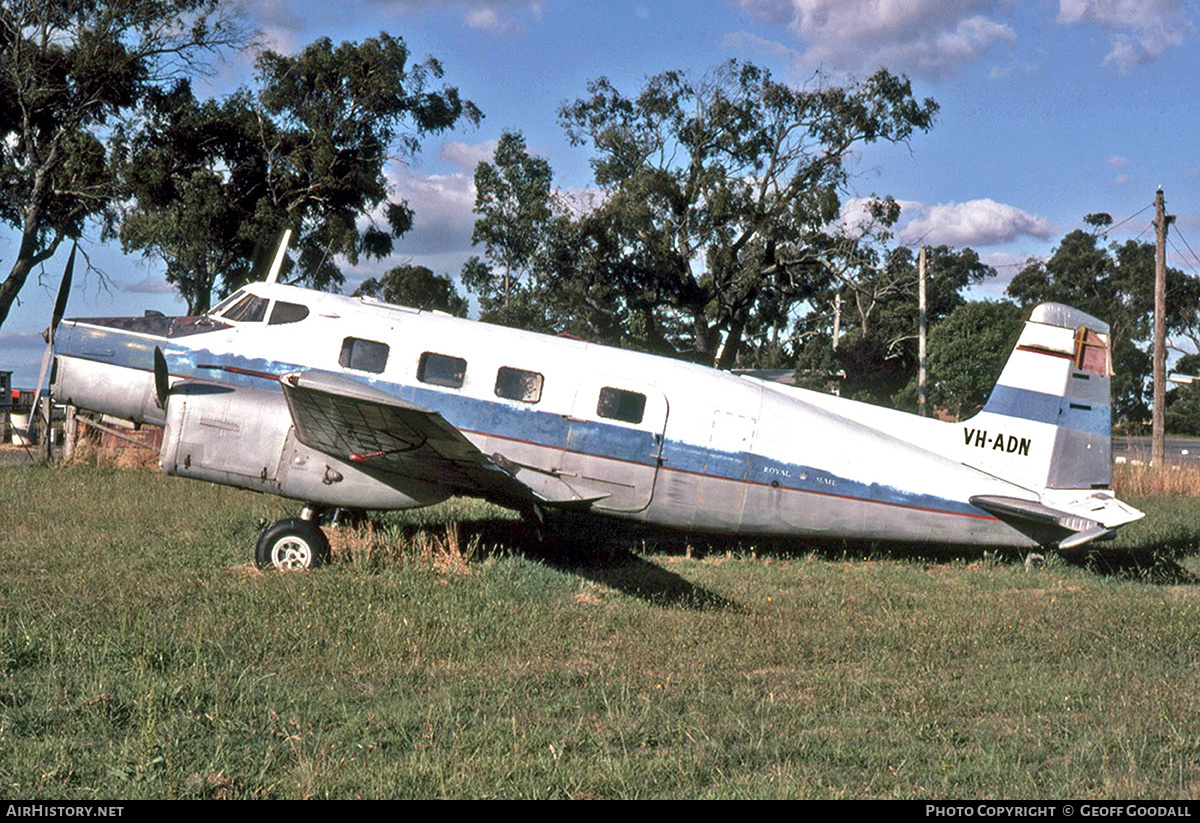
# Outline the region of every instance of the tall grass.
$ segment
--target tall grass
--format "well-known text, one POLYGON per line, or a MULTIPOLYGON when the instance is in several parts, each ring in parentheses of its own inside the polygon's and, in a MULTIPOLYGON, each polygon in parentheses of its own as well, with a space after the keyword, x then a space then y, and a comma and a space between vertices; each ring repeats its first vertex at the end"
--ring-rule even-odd
POLYGON ((1173 464, 1162 466, 1152 466, 1148 464, 1118 464, 1114 466, 1113 481, 1114 490, 1119 497, 1173 496, 1200 497, 1200 466, 1173 464))
POLYGON ((1200 593, 1192 576, 1200 533, 1200 501, 1160 497, 1134 500, 1151 515, 1123 532, 1115 548, 1132 551, 1170 544, 1175 577, 1102 572, 1053 557, 1040 572, 1027 572, 1018 558, 963 551, 949 560, 898 552, 813 553, 800 544, 768 552, 759 544, 642 554, 640 531, 607 531, 601 562, 564 537, 557 549, 534 549, 523 526, 506 512, 467 500, 385 517, 333 537, 337 553, 330 567, 307 574, 258 573, 248 561, 261 524, 295 512, 274 498, 149 473, 86 467, 0 470, 0 794, 7 798, 598 797, 1193 797, 1200 793, 1200 593))

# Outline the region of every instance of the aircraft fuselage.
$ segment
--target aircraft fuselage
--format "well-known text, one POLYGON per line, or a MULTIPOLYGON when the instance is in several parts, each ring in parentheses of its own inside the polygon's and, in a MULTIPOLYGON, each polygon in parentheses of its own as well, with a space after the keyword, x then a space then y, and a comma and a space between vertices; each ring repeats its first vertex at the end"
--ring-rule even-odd
POLYGON ((275 284, 255 284, 237 296, 262 301, 237 313, 238 301, 227 301, 209 318, 64 321, 58 333, 55 393, 60 400, 139 422, 167 424, 161 463, 168 473, 209 479, 323 505, 362 508, 403 508, 436 502, 453 492, 434 473, 381 471, 374 457, 395 451, 382 424, 378 451, 335 456, 299 443, 280 379, 294 373, 326 375, 434 412, 546 502, 687 530, 732 534, 807 536, 1031 547, 1038 542, 970 500, 981 495, 1037 501, 1037 492, 965 463, 962 455, 986 448, 1035 461, 1051 444, 1025 432, 939 422, 656 356, 275 284), (162 348, 174 389, 165 409, 155 400, 154 347, 162 348))

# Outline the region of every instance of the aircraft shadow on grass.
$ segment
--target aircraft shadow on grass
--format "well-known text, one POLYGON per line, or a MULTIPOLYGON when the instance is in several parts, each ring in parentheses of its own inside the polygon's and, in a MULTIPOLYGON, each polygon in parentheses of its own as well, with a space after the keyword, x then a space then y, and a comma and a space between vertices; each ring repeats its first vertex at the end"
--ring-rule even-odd
MULTIPOLYGON (((1014 565, 1023 563, 1026 555, 1019 550, 998 550, 981 555, 979 547, 838 540, 748 540, 744 538, 707 535, 699 536, 581 514, 563 514, 550 520, 542 536, 524 521, 483 519, 458 521, 460 542, 479 546, 479 556, 516 554, 657 605, 705 611, 726 609, 746 612, 744 605, 697 585, 660 564, 645 559, 646 553, 698 557, 732 555, 794 559, 814 555, 828 561, 877 559, 936 565, 983 561, 1014 565)), ((1200 578, 1179 564, 1164 547, 1107 549, 1092 547, 1087 550, 1060 554, 1063 562, 1102 576, 1139 580, 1158 585, 1196 585, 1200 578)), ((427 524, 401 527, 396 538, 408 542, 420 532, 438 528, 427 524)))

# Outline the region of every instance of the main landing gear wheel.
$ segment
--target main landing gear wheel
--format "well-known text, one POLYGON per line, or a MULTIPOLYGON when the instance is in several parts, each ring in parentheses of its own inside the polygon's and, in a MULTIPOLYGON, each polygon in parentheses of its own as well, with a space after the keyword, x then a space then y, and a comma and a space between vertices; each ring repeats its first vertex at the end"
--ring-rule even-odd
POLYGON ((313 522, 298 518, 280 520, 264 530, 258 541, 256 549, 256 563, 261 568, 273 568, 284 571, 307 570, 321 565, 327 560, 329 552, 329 542, 322 530, 313 522))

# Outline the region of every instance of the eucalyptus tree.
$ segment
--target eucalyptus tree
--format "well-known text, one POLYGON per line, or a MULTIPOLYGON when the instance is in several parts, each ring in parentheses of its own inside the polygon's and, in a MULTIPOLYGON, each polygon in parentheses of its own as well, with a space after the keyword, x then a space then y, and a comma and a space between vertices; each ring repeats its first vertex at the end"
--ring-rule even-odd
POLYGON ((225 13, 229 6, 217 0, 6 0, 0 4, 0 221, 18 232, 19 241, 9 272, 0 285, 0 326, 33 270, 53 255, 64 241, 80 238, 88 222, 105 216, 120 194, 108 138, 116 127, 134 112, 148 92, 205 68, 204 60, 224 48, 245 42, 245 32, 225 13))
POLYGON ((179 288, 194 312, 207 308, 214 290, 224 295, 243 283, 249 267, 230 258, 248 259, 255 245, 285 227, 296 228, 295 257, 284 278, 318 288, 335 288, 344 281, 340 266, 390 255, 396 239, 412 228, 413 212, 404 199, 392 196, 386 171, 390 160, 413 156, 426 136, 481 119, 479 110, 452 86, 440 84, 444 69, 434 57, 415 63, 403 39, 384 33, 357 43, 319 39, 292 56, 265 50, 258 58, 256 84, 219 101, 198 102, 186 88, 157 99, 162 103, 147 127, 129 138, 124 167, 135 199, 122 218, 121 237, 124 246, 164 260, 169 280, 179 288))
POLYGON ((932 126, 938 108, 935 101, 915 99, 908 79, 882 70, 861 81, 838 87, 818 78, 807 88, 774 81, 767 69, 732 60, 699 80, 674 70, 651 77, 637 95, 630 98, 604 77, 588 83, 588 95, 560 107, 560 120, 573 144, 589 147, 599 204, 573 221, 572 231, 558 233, 564 244, 543 275, 550 294, 595 293, 633 346, 677 353, 724 368, 736 364, 749 330, 812 295, 815 284, 827 278, 820 261, 825 228, 836 218, 851 175, 848 159, 858 147, 879 141, 904 142, 932 126))
POLYGON ((469 305, 467 301, 458 291, 449 275, 438 275, 425 266, 407 264, 392 268, 379 278, 368 278, 354 291, 354 296, 368 296, 390 303, 430 311, 440 311, 459 317, 467 317, 469 305))
MULTIPOLYGON (((1076 230, 1066 234, 1047 260, 1031 260, 1012 280, 1006 293, 1025 307, 1048 300, 1073 305, 1111 324, 1112 337, 1114 416, 1118 421, 1136 426, 1148 420, 1150 396, 1148 381, 1152 366, 1150 353, 1154 303, 1154 245, 1133 240, 1103 246, 1102 237, 1093 232, 1076 230)), ((1167 326, 1169 334, 1189 334, 1200 325, 1197 312, 1200 305, 1200 282, 1168 267, 1167 274, 1167 326)), ((1089 215, 1087 223, 1103 226, 1094 219, 1107 215, 1089 215)))

